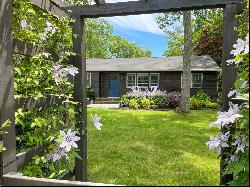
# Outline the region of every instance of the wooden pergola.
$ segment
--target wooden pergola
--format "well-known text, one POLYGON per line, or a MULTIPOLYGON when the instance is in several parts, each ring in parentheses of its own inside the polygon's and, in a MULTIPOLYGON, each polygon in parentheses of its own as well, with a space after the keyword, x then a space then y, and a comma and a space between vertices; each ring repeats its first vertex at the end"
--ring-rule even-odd
MULTIPOLYGON (((71 63, 79 69, 79 74, 75 75, 74 88, 74 101, 81 103, 77 106, 83 110, 78 110, 77 119, 77 126, 83 133, 79 142, 80 154, 82 160, 76 158, 75 175, 76 182, 68 181, 41 179, 30 177, 18 176, 16 173, 18 168, 30 162, 32 157, 42 152, 42 150, 46 149, 46 145, 36 147, 24 153, 16 155, 15 111, 19 108, 30 109, 38 107, 56 104, 61 104, 62 100, 53 96, 49 96, 45 99, 36 100, 30 97, 29 98, 16 100, 14 99, 13 56, 14 53, 31 56, 37 54, 43 50, 40 46, 32 45, 24 42, 13 40, 12 33, 12 0, 1 0, 0 3, 0 125, 9 119, 12 123, 10 127, 6 128, 7 134, 0 137, 4 142, 6 149, 0 156, 0 170, 1 184, 6 185, 79 185, 87 186, 100 185, 98 184, 87 182, 87 120, 86 73, 85 38, 84 39, 85 22, 85 18, 107 17, 146 14, 167 12, 219 8, 224 8, 223 43, 223 62, 222 67, 223 101, 223 110, 227 110, 229 99, 227 95, 232 87, 236 77, 236 69, 234 65, 227 65, 225 61, 233 57, 230 54, 237 39, 237 31, 233 28, 237 27, 237 21, 235 16, 241 12, 244 6, 241 0, 147 0, 133 1, 114 3, 105 3, 105 0, 95 0, 96 5, 66 7, 64 3, 59 0, 30 0, 34 5, 45 11, 49 11, 54 15, 60 17, 72 17, 76 20, 72 27, 74 35, 78 35, 78 37, 73 39, 73 50, 77 55, 73 57, 71 63), (70 15, 67 10, 71 11, 70 15)), ((70 176, 69 173, 65 173, 60 179, 66 179, 70 176)), ((227 177, 221 178, 221 184, 227 183, 227 177)), ((52 54, 53 58, 57 59, 57 54, 52 54)), ((49 52, 51 50, 45 49, 49 52)))

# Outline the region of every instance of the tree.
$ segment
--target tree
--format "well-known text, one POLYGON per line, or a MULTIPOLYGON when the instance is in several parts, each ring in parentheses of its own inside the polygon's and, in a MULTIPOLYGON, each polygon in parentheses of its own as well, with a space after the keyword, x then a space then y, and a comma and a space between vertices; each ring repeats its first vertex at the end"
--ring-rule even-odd
POLYGON ((183 14, 184 35, 184 42, 183 61, 183 68, 182 85, 181 94, 182 92, 181 105, 181 111, 185 113, 189 113, 190 111, 190 98, 191 78, 191 64, 192 44, 192 28, 191 11, 184 11, 183 14))
POLYGON ((119 36, 113 36, 110 48, 110 52, 113 58, 132 58, 145 57, 149 57, 151 56, 151 52, 149 49, 145 49, 143 46, 139 46, 134 43, 130 42, 127 40, 119 36))

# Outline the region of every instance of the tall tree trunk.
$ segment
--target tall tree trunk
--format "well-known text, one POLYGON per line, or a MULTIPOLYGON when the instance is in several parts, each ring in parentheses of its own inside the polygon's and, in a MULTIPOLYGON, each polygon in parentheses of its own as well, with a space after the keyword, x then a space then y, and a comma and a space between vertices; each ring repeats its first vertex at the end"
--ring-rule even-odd
POLYGON ((191 65, 192 45, 192 30, 191 15, 191 11, 184 11, 183 14, 184 34, 184 43, 183 62, 183 66, 182 83, 182 87, 181 91, 182 95, 181 104, 181 111, 184 113, 189 113, 190 111, 190 98, 191 78, 191 65))

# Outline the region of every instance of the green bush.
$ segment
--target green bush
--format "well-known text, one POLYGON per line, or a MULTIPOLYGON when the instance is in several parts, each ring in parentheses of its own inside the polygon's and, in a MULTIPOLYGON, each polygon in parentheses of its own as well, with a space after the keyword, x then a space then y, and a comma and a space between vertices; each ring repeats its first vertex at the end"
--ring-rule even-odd
POLYGON ((145 97, 141 100, 141 104, 142 108, 146 109, 150 109, 151 101, 145 97))
POLYGON ((206 108, 213 109, 218 109, 220 105, 216 102, 202 100, 198 99, 194 96, 191 99, 191 109, 202 109, 206 108))
POLYGON ((196 94, 194 97, 199 100, 207 101, 211 101, 211 99, 201 88, 196 94))
POLYGON ((127 95, 123 95, 120 99, 120 103, 122 107, 129 107, 129 105, 131 97, 130 97, 127 95))
POLYGON ((87 98, 89 98, 89 100, 94 100, 95 99, 95 95, 94 90, 93 88, 87 88, 87 98))
POLYGON ((153 96, 149 98, 154 104, 156 108, 163 108, 167 106, 167 104, 166 97, 161 95, 157 95, 153 96))
POLYGON ((138 109, 139 107, 139 105, 136 99, 131 99, 129 103, 129 108, 138 109))

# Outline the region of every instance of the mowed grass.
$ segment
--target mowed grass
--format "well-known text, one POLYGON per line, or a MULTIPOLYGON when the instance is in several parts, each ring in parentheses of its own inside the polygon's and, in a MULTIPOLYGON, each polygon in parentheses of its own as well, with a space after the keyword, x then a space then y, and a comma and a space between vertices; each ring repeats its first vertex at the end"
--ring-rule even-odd
POLYGON ((93 182, 132 185, 214 185, 218 185, 219 181, 219 161, 215 152, 209 151, 205 143, 209 140, 210 135, 215 135, 217 131, 209 128, 209 123, 216 118, 216 112, 204 110, 202 111, 192 111, 192 113, 186 116, 170 111, 119 110, 105 109, 88 109, 89 128, 88 133, 88 165, 89 181, 93 182), (103 126, 101 131, 96 130, 90 120, 94 114, 98 114, 101 118, 103 126))

